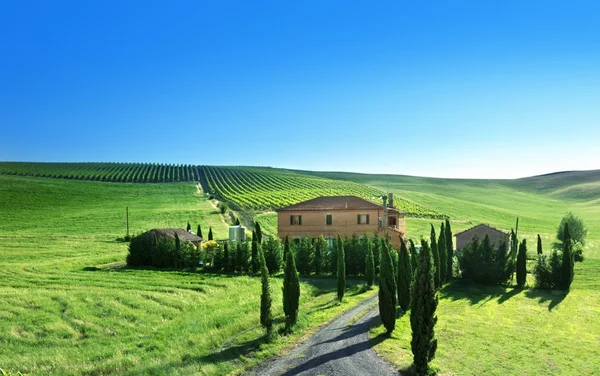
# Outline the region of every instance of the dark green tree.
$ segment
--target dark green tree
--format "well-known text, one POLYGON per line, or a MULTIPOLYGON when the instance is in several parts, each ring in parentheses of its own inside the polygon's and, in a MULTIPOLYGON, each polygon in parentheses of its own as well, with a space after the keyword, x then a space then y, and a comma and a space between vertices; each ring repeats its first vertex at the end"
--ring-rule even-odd
POLYGON ((413 272, 413 277, 415 272, 417 267, 418 259, 416 248, 416 246, 413 240, 409 239, 410 256, 411 268, 413 272))
POLYGON ((365 274, 367 287, 370 289, 373 285, 374 284, 375 268, 374 259, 373 255, 371 242, 368 242, 367 249, 365 264, 365 274))
POLYGON ((259 244, 256 239, 256 235, 253 231, 252 238, 251 259, 251 263, 252 273, 257 273, 260 269, 259 248, 259 244))
POLYGON ((313 248, 311 239, 307 237, 303 237, 300 242, 297 252, 297 267, 299 272, 301 276, 306 276, 310 275, 311 268, 312 248, 313 248))
POLYGON ((256 238, 259 245, 262 244, 262 232, 261 227, 259 223, 260 222, 255 222, 255 228, 256 238))
POLYGON ((264 254, 269 272, 271 274, 278 273, 281 269, 283 261, 283 258, 281 246, 281 242, 276 238, 272 236, 269 236, 262 245, 262 251, 264 254))
POLYGON ((235 245, 235 271, 240 272, 244 271, 243 270, 243 266, 242 268, 243 262, 243 252, 241 242, 236 242, 235 245))
POLYGON ((236 218, 235 225, 238 226, 240 225, 240 221, 239 218, 236 218))
POLYGON ((189 222, 187 222, 186 232, 187 230, 188 232, 191 231, 191 226, 189 222))
POLYGON ((197 229, 197 237, 198 235, 201 239, 202 237, 202 233, 200 224, 198 224, 197 229))
POLYGON ((585 245, 587 237, 587 229, 585 224, 582 219, 575 215, 571 212, 568 212, 561 220, 557 230, 557 239, 562 243, 564 243, 565 228, 568 227, 569 239, 575 243, 581 244, 582 246, 585 245))
POLYGON ((210 227, 209 230, 208 236, 208 240, 213 240, 213 236, 212 227, 210 227))
POLYGON ((452 280, 453 276, 453 260, 454 256, 453 241, 453 236, 451 226, 449 219, 446 219, 445 231, 446 249, 446 254, 447 258, 446 265, 446 280, 448 281, 452 280))
POLYGON ((286 320, 286 328, 290 329, 295 324, 297 320, 299 305, 300 289, 298 273, 297 271, 293 253, 290 249, 286 255, 284 274, 282 291, 283 289, 283 307, 286 320))
POLYGON ((403 238, 400 238, 401 245, 399 252, 399 266, 397 287, 398 293, 398 303, 403 311, 407 311, 409 307, 410 303, 410 287, 412 279, 412 272, 411 267, 410 258, 406 244, 403 238))
POLYGON ((573 242, 571 239, 569 231, 570 228, 568 223, 565 223, 564 227, 563 242, 562 272, 561 279, 562 289, 569 290, 574 277, 574 259, 572 251, 572 246, 573 242))
POLYGON ((431 245, 431 252, 433 256, 434 264, 434 281, 436 289, 439 289, 441 285, 440 276, 440 260, 437 243, 436 235, 434 226, 431 223, 431 233, 430 237, 431 245))
POLYGON ((440 287, 447 281, 446 277, 447 271, 447 267, 446 263, 447 257, 447 244, 445 238, 446 233, 445 232, 445 225, 442 221, 441 225, 439 237, 438 242, 438 251, 440 259, 440 287))
POLYGON ((323 271, 324 267, 324 258, 323 256, 327 249, 327 242, 322 235, 315 241, 314 266, 314 270, 316 275, 320 275, 323 271))
POLYGON ((269 281, 269 274, 265 258, 263 253, 259 251, 258 255, 261 272, 261 306, 260 321, 261 325, 265 328, 267 332, 267 336, 270 336, 272 331, 273 318, 271 308, 272 302, 271 291, 269 281))
POLYGON ((438 303, 438 299, 435 286, 434 275, 434 268, 432 253, 427 241, 421 240, 422 247, 418 257, 417 267, 411 288, 411 313, 410 318, 412 333, 411 347, 413 355, 413 361, 417 375, 428 375, 428 363, 434 359, 437 348, 437 341, 434 329, 437 322, 437 317, 435 314, 438 303))
POLYGON ((376 278, 379 274, 380 270, 380 264, 379 266, 380 258, 380 252, 381 242, 377 232, 374 235, 372 242, 372 247, 375 265, 375 276, 376 278))
POLYGON ((229 246, 227 242, 226 241, 223 245, 223 268, 225 272, 231 272, 232 270, 231 266, 229 250, 229 246))
POLYGON ((345 259, 344 246, 342 241, 339 235, 337 235, 337 239, 336 244, 337 250, 336 255, 337 253, 337 293, 338 301, 341 302, 343 298, 345 292, 346 282, 346 266, 345 259))
POLYGON ((540 236, 538 233, 537 238, 537 253, 538 255, 542 255, 543 254, 542 241, 540 236))
POLYGON ((526 271, 527 256, 527 252, 526 239, 522 239, 524 240, 520 244, 517 258, 516 273, 517 286, 520 288, 524 287, 526 283, 527 269, 526 271))
POLYGON ((290 251, 290 243, 287 234, 284 240, 284 247, 283 258, 284 262, 287 262, 287 255, 290 251))
POLYGON ((382 238, 380 252, 380 264, 379 287, 379 309, 381 320, 385 328, 388 335, 391 335, 395 327, 396 315, 396 288, 396 278, 391 255, 387 243, 382 238))

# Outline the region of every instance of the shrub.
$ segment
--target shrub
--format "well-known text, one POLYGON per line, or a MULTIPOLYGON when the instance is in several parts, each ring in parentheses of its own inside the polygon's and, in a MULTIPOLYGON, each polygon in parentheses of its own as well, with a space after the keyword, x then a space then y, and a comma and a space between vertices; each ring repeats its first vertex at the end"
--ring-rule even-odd
POLYGON ((460 270, 463 278, 478 283, 490 285, 496 285, 506 283, 512 274, 512 267, 510 267, 510 255, 507 251, 507 245, 503 241, 496 249, 492 246, 487 235, 482 243, 475 237, 471 243, 466 245, 461 251, 458 258, 460 266, 460 270))
POLYGON ((227 212, 229 209, 228 204, 226 202, 222 202, 218 204, 218 208, 220 209, 220 213, 223 214, 227 213, 227 212))
POLYGON ((533 269, 533 274, 535 279, 534 286, 539 289, 561 289, 562 266, 560 257, 555 249, 549 259, 548 259, 546 255, 539 255, 536 263, 533 269))
POLYGON ((179 242, 179 238, 175 235, 175 239, 168 236, 162 236, 158 238, 153 234, 146 233, 137 236, 133 238, 129 246, 129 253, 126 260, 129 266, 151 266, 159 268, 194 268, 198 266, 200 258, 200 251, 189 241, 179 242))

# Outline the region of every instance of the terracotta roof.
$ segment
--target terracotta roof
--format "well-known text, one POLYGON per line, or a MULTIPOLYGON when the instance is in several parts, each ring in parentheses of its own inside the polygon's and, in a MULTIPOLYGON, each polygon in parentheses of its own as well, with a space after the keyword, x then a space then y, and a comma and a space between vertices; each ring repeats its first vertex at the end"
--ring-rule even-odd
POLYGON ((509 235, 510 233, 497 229, 487 224, 480 224, 465 230, 456 234, 454 234, 455 237, 462 234, 479 227, 481 227, 483 226, 495 231, 499 232, 506 235, 509 235))
MULTIPOLYGON (((298 203, 276 210, 278 211, 309 210, 346 210, 344 209, 353 210, 381 210, 382 206, 355 196, 325 196, 298 203)), ((388 208, 389 211, 402 212, 393 208, 388 208)))
POLYGON ((184 240, 192 242, 198 242, 202 241, 202 238, 194 234, 190 233, 185 230, 181 228, 165 228, 161 229, 153 229, 149 231, 154 233, 158 236, 156 237, 167 236, 175 239, 175 234, 176 232, 180 240, 184 240))

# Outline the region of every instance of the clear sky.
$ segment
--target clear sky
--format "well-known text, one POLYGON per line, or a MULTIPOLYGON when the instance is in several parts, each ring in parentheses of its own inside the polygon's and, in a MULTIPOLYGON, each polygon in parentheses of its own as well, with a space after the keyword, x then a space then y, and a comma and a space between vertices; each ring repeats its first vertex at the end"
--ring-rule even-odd
POLYGON ((325 1, 105 1, 8 1, 0 4, 0 161, 106 161, 230 165, 257 165, 315 170, 330 170, 448 177, 511 178, 564 170, 600 168, 600 4, 596 1, 325 1))

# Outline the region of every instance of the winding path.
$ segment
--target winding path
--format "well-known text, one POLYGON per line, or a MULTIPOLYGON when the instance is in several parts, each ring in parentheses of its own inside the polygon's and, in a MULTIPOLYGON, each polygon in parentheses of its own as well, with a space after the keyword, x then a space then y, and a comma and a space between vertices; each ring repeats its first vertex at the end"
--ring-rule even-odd
POLYGON ((370 305, 377 301, 377 295, 347 311, 322 328, 307 340, 284 356, 267 361, 252 371, 252 375, 284 376, 293 375, 326 375, 330 376, 363 375, 399 375, 398 371, 378 356, 373 349, 368 337, 369 330, 378 318, 378 312, 377 308, 368 309, 370 305), (356 316, 365 313, 355 323, 350 324, 356 316))

